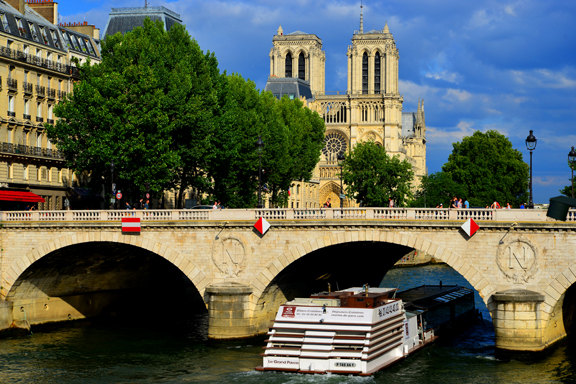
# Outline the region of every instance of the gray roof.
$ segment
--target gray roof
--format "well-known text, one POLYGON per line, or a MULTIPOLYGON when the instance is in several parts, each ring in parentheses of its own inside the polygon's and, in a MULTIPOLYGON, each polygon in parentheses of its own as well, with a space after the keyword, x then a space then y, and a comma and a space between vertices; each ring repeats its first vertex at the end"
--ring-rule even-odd
POLYGON ((303 32, 298 30, 298 31, 293 32, 286 34, 289 35, 308 35, 308 33, 303 32))
POLYGON ((155 7, 144 7, 122 8, 112 8, 112 12, 111 12, 103 33, 104 38, 109 35, 113 35, 118 32, 123 34, 137 27, 141 27, 144 25, 144 21, 147 17, 154 21, 159 20, 163 22, 166 30, 169 30, 175 24, 182 24, 182 20, 180 19, 180 15, 162 6, 155 7))
POLYGON ((3 14, 5 22, 0 22, 0 32, 13 35, 35 43, 42 43, 55 49, 65 52, 69 50, 78 52, 95 57, 99 57, 98 51, 92 44, 89 36, 57 26, 49 22, 32 8, 26 5, 25 14, 21 14, 18 10, 5 2, 0 0, 0 14, 3 14), (67 38, 71 41, 70 47, 61 33, 65 33, 67 38))
POLYGON ((312 95, 309 82, 296 78, 285 78, 269 77, 264 91, 270 91, 277 99, 281 99, 285 94, 290 98, 298 99, 303 96, 308 100, 312 99, 312 95))
POLYGON ((415 132, 414 128, 416 123, 416 113, 414 112, 402 112, 402 135, 403 137, 407 137, 414 136, 415 132))

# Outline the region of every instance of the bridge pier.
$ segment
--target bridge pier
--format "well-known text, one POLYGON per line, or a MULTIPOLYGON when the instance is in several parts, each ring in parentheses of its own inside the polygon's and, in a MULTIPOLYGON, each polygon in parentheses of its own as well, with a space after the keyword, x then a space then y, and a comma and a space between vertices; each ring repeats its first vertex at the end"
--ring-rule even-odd
POLYGON ((496 338, 495 343, 498 353, 506 355, 515 355, 534 352, 542 352, 549 344, 546 330, 543 325, 541 308, 541 304, 545 301, 545 295, 532 291, 521 289, 513 289, 505 291, 497 292, 492 296, 493 304, 495 308, 492 315, 496 338))
POLYGON ((206 292, 208 304, 209 322, 208 337, 212 339, 236 339, 253 337, 256 333, 252 324, 252 312, 249 299, 253 291, 252 287, 243 284, 232 282, 225 282, 211 285, 206 288, 206 292))

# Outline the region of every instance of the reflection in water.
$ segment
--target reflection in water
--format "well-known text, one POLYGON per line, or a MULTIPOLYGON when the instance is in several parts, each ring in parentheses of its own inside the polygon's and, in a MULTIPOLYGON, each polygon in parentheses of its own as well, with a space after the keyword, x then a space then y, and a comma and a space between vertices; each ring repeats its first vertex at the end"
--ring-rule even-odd
MULTIPOLYGON (((115 324, 99 321, 85 321, 45 330, 36 330, 33 336, 0 340, 0 383, 228 383, 278 384, 283 383, 441 383, 561 383, 576 382, 576 344, 567 342, 552 352, 550 356, 535 362, 499 361, 494 358, 494 334, 489 315, 481 299, 477 295, 476 304, 481 310, 485 320, 465 333, 451 340, 438 343, 386 370, 368 378, 330 375, 311 375, 265 372, 256 372, 252 369, 261 363, 263 339, 229 343, 211 343, 206 340, 207 320, 206 316, 198 316, 185 323, 156 326, 129 323, 115 324)), ((460 275, 446 265, 433 265, 424 267, 391 270, 381 285, 403 289, 423 284, 458 284, 471 287, 460 275)))

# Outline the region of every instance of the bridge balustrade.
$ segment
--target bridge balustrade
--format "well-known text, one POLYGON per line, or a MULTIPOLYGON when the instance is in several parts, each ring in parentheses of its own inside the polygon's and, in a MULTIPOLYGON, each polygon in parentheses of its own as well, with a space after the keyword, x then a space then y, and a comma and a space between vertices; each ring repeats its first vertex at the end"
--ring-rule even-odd
MULTIPOLYGON (((120 222, 123 217, 139 218, 143 221, 151 222, 158 221, 190 221, 213 220, 256 220, 261 217, 267 220, 369 220, 374 219, 383 220, 464 221, 471 218, 477 221, 556 221, 546 216, 546 210, 540 209, 527 210, 513 209, 448 209, 426 208, 373 208, 308 208, 288 209, 284 208, 272 209, 177 210, 117 210, 55 211, 5 211, 0 213, 0 220, 6 222, 54 222, 105 221, 120 222)), ((568 213, 566 222, 576 222, 576 210, 572 209, 568 213)))

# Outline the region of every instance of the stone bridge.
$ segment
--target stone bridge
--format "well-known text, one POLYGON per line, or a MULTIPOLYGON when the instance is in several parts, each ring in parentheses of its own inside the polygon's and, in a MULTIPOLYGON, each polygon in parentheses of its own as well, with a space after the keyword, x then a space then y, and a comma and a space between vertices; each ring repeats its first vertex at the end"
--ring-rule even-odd
POLYGON ((340 288, 367 283, 377 285, 393 264, 413 248, 425 252, 455 269, 476 289, 488 307, 495 326, 497 347, 504 350, 539 351, 566 336, 573 328, 573 316, 576 299, 576 211, 570 211, 566 222, 553 221, 541 210, 352 208, 346 209, 168 210, 126 211, 67 211, 5 212, 1 213, 0 294, 0 329, 12 326, 28 327, 35 324, 107 314, 114 315, 134 311, 143 317, 161 314, 167 320, 198 305, 209 312, 209 338, 242 338, 264 333, 279 304, 294 297, 325 289, 328 283, 340 288), (121 217, 141 217, 141 232, 135 234, 121 231, 121 217), (459 228, 470 217, 480 224, 480 230, 470 238, 459 228), (260 216, 271 222, 271 229, 263 236, 252 227, 260 216))

